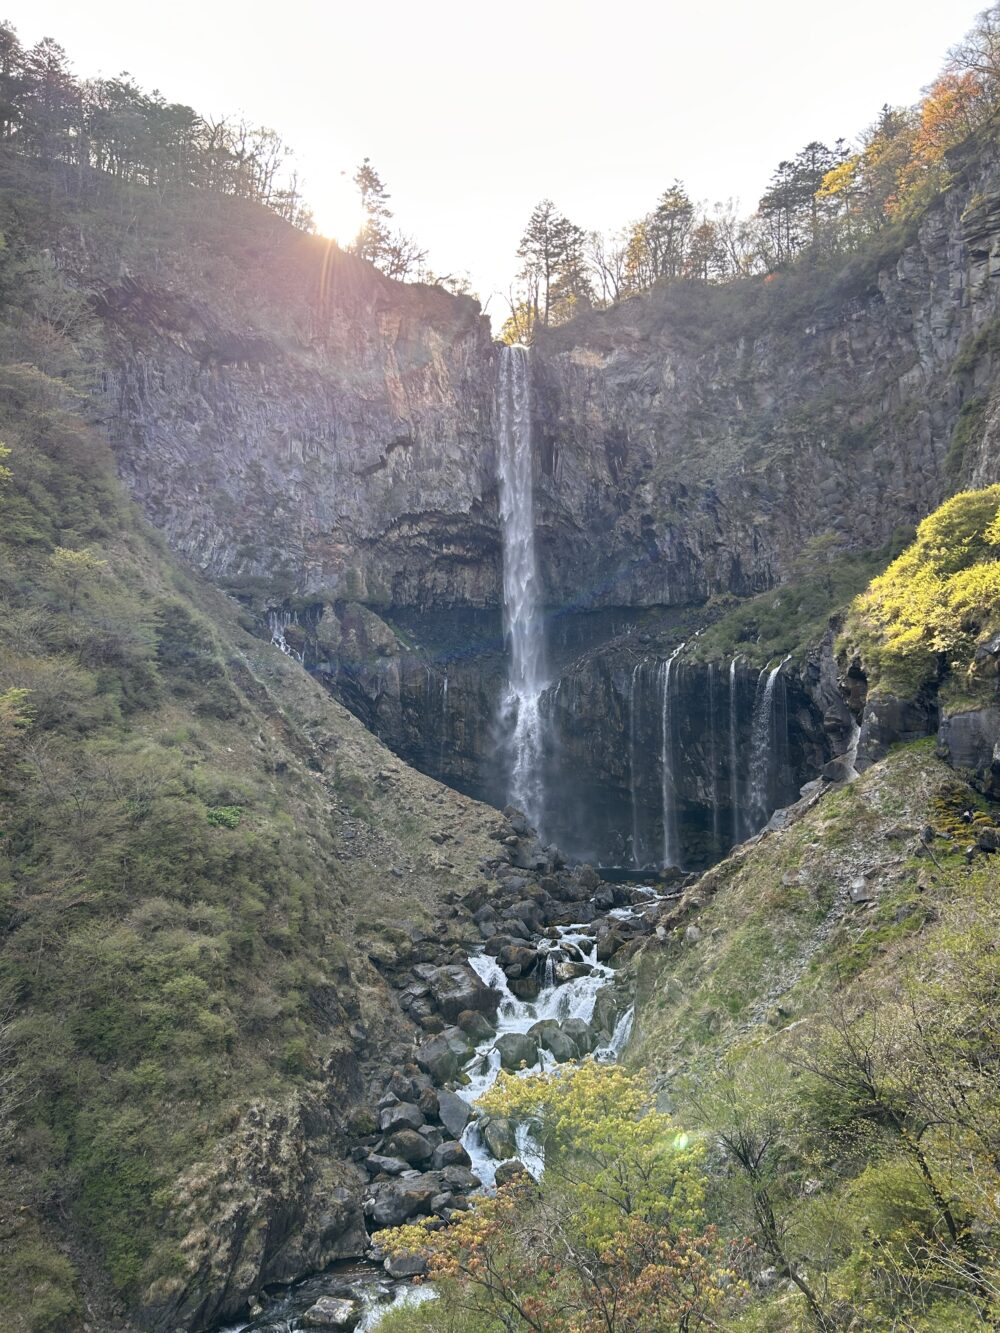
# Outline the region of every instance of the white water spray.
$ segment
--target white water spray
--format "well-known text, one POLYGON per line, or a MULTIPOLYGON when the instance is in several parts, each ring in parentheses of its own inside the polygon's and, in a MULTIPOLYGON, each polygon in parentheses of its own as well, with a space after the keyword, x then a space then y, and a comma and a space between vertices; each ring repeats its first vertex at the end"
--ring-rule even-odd
POLYGON ((543 812, 543 732, 540 699, 546 685, 544 629, 534 540, 529 362, 527 348, 514 346, 502 349, 498 387, 498 461, 499 505, 503 545, 504 625, 509 657, 508 680, 500 716, 511 741, 509 800, 523 811, 532 825, 539 828, 543 812))
POLYGON ((661 799, 663 834, 663 863, 665 867, 679 865, 679 840, 677 827, 676 794, 673 747, 673 720, 670 698, 670 686, 673 663, 686 644, 681 642, 661 665, 661 799))

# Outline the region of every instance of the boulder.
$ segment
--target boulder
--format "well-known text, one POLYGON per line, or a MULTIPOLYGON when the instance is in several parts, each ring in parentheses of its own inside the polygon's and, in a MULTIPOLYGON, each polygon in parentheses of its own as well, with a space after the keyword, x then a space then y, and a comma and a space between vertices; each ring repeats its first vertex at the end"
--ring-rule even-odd
POLYGON ((513 1157, 516 1151, 516 1143, 513 1123, 505 1117, 487 1117, 480 1122, 480 1132, 482 1139, 492 1156, 498 1160, 513 1157))
POLYGON ((398 1130, 405 1129, 419 1129, 425 1122, 425 1118, 419 1107, 411 1103, 399 1102, 380 1111, 379 1128, 383 1134, 392 1134, 398 1130))
POLYGON ((459 1166, 471 1168, 471 1159, 462 1144, 457 1140, 448 1140, 436 1147, 433 1154, 431 1165, 433 1170, 440 1170, 449 1166, 459 1166))
POLYGON ((427 1263, 425 1258, 419 1254, 412 1252, 405 1251, 398 1254, 386 1256, 383 1266, 389 1276, 398 1280, 422 1276, 427 1273, 427 1263))
POLYGON ((354 1330, 361 1321, 362 1311, 358 1303, 352 1300, 328 1296, 324 1296, 315 1302, 301 1317, 303 1327, 309 1328, 354 1330))
POLYGON ((576 868, 575 879, 580 888, 588 893, 593 893, 601 883, 599 876, 593 867, 586 863, 576 868))
POLYGON ((610 1037, 613 1033, 620 1010, 619 1001, 610 985, 599 991, 596 997, 591 1022, 592 1031, 596 1034, 600 1033, 610 1037))
POLYGON ((457 1193, 467 1193, 480 1187, 483 1182, 469 1169, 459 1165, 454 1165, 442 1169, 439 1175, 443 1187, 450 1191, 457 1193))
POLYGON ((495 1172, 495 1185, 500 1188, 514 1180, 534 1180, 530 1173, 524 1164, 518 1158, 500 1163, 495 1172))
POLYGON ((534 970, 537 964, 539 955, 537 950, 523 944, 511 944, 501 949, 497 957, 498 962, 509 979, 513 979, 526 976, 534 970))
POLYGON ((372 1220, 376 1229, 400 1225, 410 1217, 428 1212, 431 1201, 440 1190, 436 1177, 419 1176, 413 1179, 384 1182, 373 1186, 364 1206, 364 1211, 372 1220))
POLYGON ((372 1153, 365 1160, 364 1165, 373 1175, 384 1174, 396 1176, 409 1169, 409 1163, 401 1158, 372 1153))
POLYGON ((575 1042, 563 1029, 557 1020, 550 1019, 537 1021, 529 1030, 529 1035, 535 1037, 539 1047, 550 1052, 558 1063, 578 1059, 582 1052, 578 1048, 575 1042))
POLYGON ((503 914, 506 919, 512 918, 521 921, 526 928, 533 934, 540 934, 544 927, 544 921, 540 908, 534 900, 526 898, 512 904, 503 914))
POLYGON ((593 1033, 589 1024, 578 1018, 571 1018, 563 1021, 562 1026, 563 1033, 574 1042, 580 1054, 584 1055, 592 1051, 595 1045, 593 1033))
POLYGON ((418 1066, 438 1084, 443 1084, 454 1078, 461 1066, 468 1058, 473 1048, 468 1037, 460 1028, 450 1027, 422 1043, 417 1049, 416 1058, 418 1066))
POLYGON ((459 1014, 457 1024, 476 1044, 490 1039, 494 1033, 494 1026, 484 1014, 475 1011, 467 1010, 459 1014))
POLYGON ((496 1047, 501 1059, 501 1066, 507 1070, 516 1070, 523 1065, 532 1066, 538 1061, 537 1043, 534 1037, 526 1033, 506 1033, 497 1040, 496 1047))
POLYGON ((468 1103, 454 1092, 443 1090, 438 1093, 439 1108, 438 1113, 440 1121, 447 1131, 455 1139, 460 1139, 471 1117, 471 1111, 468 1103))
POLYGON ((472 967, 466 964, 457 963, 435 968, 424 978, 437 1007, 446 1020, 453 1023, 463 1011, 471 1011, 495 1014, 500 1002, 500 993, 485 984, 472 967))
POLYGON ((384 1145, 386 1156, 401 1158, 411 1164, 425 1161, 432 1156, 434 1149, 425 1136, 411 1129, 401 1129, 391 1136, 384 1145))

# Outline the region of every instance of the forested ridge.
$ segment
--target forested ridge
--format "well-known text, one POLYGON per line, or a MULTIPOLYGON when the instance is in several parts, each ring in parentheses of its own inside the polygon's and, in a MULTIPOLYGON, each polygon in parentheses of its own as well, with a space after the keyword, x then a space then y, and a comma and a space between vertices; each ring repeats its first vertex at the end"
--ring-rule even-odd
POLYGON ((777 274, 793 265, 822 269, 837 265, 856 252, 888 246, 907 233, 929 203, 947 189, 959 168, 962 144, 994 133, 1000 102, 1000 6, 984 11, 966 38, 950 52, 940 73, 914 106, 883 106, 875 120, 852 141, 839 137, 832 146, 814 139, 778 164, 753 213, 746 214, 734 198, 710 204, 692 199, 681 180, 669 185, 650 212, 609 235, 586 228, 562 214, 550 198, 542 200, 533 211, 519 243, 520 270, 508 293, 509 316, 501 336, 512 342, 530 342, 537 328, 564 323, 588 308, 603 309, 668 282, 722 283, 777 274))

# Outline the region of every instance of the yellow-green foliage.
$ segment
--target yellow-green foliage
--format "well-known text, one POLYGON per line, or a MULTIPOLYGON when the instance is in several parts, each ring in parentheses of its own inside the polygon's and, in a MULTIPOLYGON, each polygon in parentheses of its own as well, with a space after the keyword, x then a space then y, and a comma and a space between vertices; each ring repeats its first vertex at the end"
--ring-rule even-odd
POLYGON ((695 1227, 704 1221, 702 1206, 704 1198, 703 1147, 664 1114, 655 1110, 647 1081, 642 1074, 588 1060, 575 1067, 567 1067, 554 1075, 540 1074, 521 1077, 503 1073, 481 1102, 488 1113, 533 1123, 546 1151, 547 1171, 573 1181, 574 1206, 589 1232, 595 1236, 614 1230, 622 1211, 636 1211, 647 1217, 668 1215, 677 1226, 695 1227))
POLYGON ((920 524, 915 542, 854 601, 841 641, 842 649, 859 653, 871 684, 894 693, 913 693, 938 679, 941 663, 961 687, 976 687, 976 647, 1000 629, 1000 484, 983 490, 963 492, 949 500, 920 524))
POLYGON ((717 1327, 719 1318, 740 1308, 746 1292, 734 1265, 743 1245, 721 1241, 717 1228, 705 1225, 705 1149, 655 1109, 646 1077, 589 1060, 551 1074, 501 1078, 481 1103, 487 1112, 529 1121, 545 1147, 545 1169, 539 1185, 522 1175, 443 1230, 417 1223, 378 1234, 379 1243, 394 1253, 422 1253, 441 1294, 411 1325, 443 1333, 459 1327, 499 1333, 504 1329, 531 1329, 541 1333, 632 1333, 717 1327), (454 1323, 459 1312, 470 1322, 454 1323))

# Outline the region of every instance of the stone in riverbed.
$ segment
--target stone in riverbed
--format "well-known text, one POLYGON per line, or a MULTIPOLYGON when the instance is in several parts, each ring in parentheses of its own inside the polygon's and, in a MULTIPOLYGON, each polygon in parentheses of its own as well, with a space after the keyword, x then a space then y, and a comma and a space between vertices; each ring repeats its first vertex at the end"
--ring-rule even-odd
POLYGON ((536 1022, 529 1030, 528 1035, 535 1038, 539 1047, 550 1052, 558 1064, 577 1059, 582 1055, 575 1042, 562 1028, 558 1020, 549 1019, 536 1022))
POLYGON ((493 1025, 484 1014, 474 1011, 464 1011, 458 1015, 457 1024, 461 1029, 477 1043, 487 1040, 493 1036, 495 1030, 493 1025))
POLYGON ((333 1297, 323 1296, 302 1315, 303 1327, 310 1328, 354 1330, 360 1322, 362 1311, 355 1301, 333 1297))
POLYGON ((503 1034, 496 1042, 496 1049, 500 1056, 502 1068, 511 1071, 516 1070, 524 1064, 530 1067, 538 1061, 538 1052, 536 1039, 528 1034, 512 1032, 503 1034))
POLYGON ((414 1104, 405 1102, 400 1102, 385 1108, 381 1111, 379 1121, 379 1129, 384 1134, 390 1134, 402 1129, 419 1129, 425 1122, 425 1117, 419 1108, 414 1104))
POLYGON ((448 1133, 452 1135, 454 1139, 460 1139, 471 1117, 469 1104, 455 1093, 447 1090, 443 1090, 438 1093, 439 1109, 438 1113, 440 1121, 448 1133))
POLYGON ((620 1005, 612 987, 604 987, 596 996, 591 1023, 592 1030, 596 1033, 602 1033, 609 1037, 613 1034, 620 1010, 620 1005))
POLYGON ((480 1128, 481 1137, 493 1158, 502 1159, 513 1157, 517 1151, 513 1123, 505 1117, 490 1117, 481 1121, 480 1128))
POLYGON ((372 1218, 376 1228, 398 1226, 411 1217, 428 1211, 431 1201, 441 1190, 439 1180, 433 1176, 418 1176, 411 1180, 400 1180, 385 1182, 372 1186, 364 1207, 365 1214, 372 1218))
POLYGON ((402 1129, 391 1136, 384 1145, 386 1156, 401 1158, 410 1163, 422 1162, 430 1158, 434 1150, 433 1145, 421 1134, 411 1129, 402 1129))
POLYGON ((389 1276, 395 1279, 404 1279, 424 1275, 427 1271, 427 1263, 425 1257, 412 1252, 402 1252, 398 1254, 387 1256, 383 1265, 389 1276))
POLYGON ((479 1177, 467 1168, 458 1165, 445 1168, 438 1173, 443 1188, 458 1193, 466 1193, 480 1187, 482 1183, 479 1177))
POLYGON ((472 1046, 468 1036, 458 1027, 450 1027, 419 1045, 416 1055, 417 1064, 438 1084, 443 1084, 454 1077, 471 1052, 472 1046))
POLYGON ((515 944, 506 946, 499 953, 497 960, 509 979, 525 977, 535 969, 539 956, 537 950, 525 945, 515 944))
POLYGON ((440 1170, 449 1166, 462 1166, 467 1168, 471 1167, 471 1160, 468 1154, 460 1142, 456 1140, 450 1140, 440 1144, 434 1151, 431 1164, 433 1170, 440 1170))
POLYGON ((469 965, 456 963, 431 969, 423 978, 439 1010, 446 1020, 453 1023, 462 1012, 470 1010, 495 1015, 501 997, 499 992, 487 986, 469 965))
POLYGON ((584 1020, 577 1018, 565 1019, 562 1025, 562 1030, 567 1037, 574 1041, 581 1055, 591 1052, 595 1046, 594 1036, 589 1025, 584 1020))
POLYGON ((513 1159, 501 1163, 497 1168, 495 1174, 495 1183, 498 1188, 514 1180, 532 1180, 531 1174, 523 1163, 518 1159, 513 1159))

